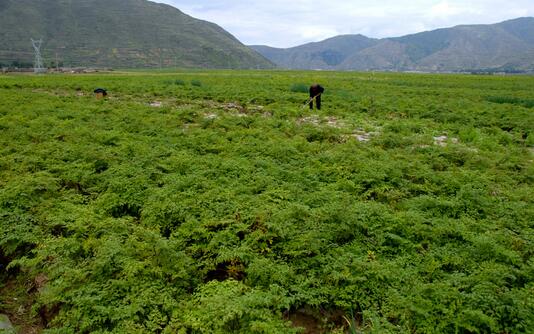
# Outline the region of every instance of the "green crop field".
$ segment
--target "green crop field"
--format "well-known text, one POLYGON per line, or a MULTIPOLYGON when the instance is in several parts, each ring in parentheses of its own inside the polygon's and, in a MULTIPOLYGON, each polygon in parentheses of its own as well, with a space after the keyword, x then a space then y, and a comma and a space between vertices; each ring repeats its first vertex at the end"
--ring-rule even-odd
POLYGON ((0 309, 21 332, 81 333, 534 333, 534 77, 262 71, 184 71, 82 75, 0 75, 0 309), (326 88, 321 111, 302 108, 308 97, 305 88, 317 81, 326 88), (99 86, 108 90, 108 99, 97 100, 91 92, 99 86))

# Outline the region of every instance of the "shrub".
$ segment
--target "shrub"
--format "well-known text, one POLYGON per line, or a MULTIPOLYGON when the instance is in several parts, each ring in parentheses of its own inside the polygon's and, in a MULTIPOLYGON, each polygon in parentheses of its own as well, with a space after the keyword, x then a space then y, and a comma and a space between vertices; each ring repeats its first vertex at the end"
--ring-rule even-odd
POLYGON ((519 105, 528 108, 534 108, 534 99, 527 99, 511 97, 503 96, 491 96, 486 98, 486 100, 493 103, 504 104, 510 104, 519 105))
POLYGON ((307 85, 302 83, 297 83, 299 84, 292 84, 290 88, 291 92, 302 93, 308 93, 308 87, 307 85))

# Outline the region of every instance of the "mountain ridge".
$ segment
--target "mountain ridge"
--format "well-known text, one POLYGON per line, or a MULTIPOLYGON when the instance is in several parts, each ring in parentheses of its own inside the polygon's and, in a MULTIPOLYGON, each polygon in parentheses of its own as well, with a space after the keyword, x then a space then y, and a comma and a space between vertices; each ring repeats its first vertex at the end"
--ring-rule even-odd
POLYGON ((254 45, 250 46, 280 67, 291 69, 354 70, 420 71, 437 72, 489 71, 534 72, 534 17, 524 17, 488 25, 461 25, 390 38, 375 39, 360 35, 340 35, 321 41, 284 49, 254 45), (368 45, 346 55, 342 50, 347 50, 345 43, 356 36, 361 40, 366 40, 368 45), (333 64, 328 57, 323 57, 324 53, 339 55, 337 63, 333 64), (337 39, 344 42, 337 45, 331 42, 337 39))

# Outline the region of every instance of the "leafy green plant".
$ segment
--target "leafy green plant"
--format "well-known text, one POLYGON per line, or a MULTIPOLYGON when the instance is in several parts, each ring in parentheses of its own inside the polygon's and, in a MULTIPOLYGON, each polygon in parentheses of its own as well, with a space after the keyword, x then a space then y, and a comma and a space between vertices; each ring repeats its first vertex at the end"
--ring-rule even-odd
POLYGON ((290 91, 296 93, 308 93, 309 88, 308 87, 306 84, 300 83, 295 83, 297 84, 292 84, 290 88, 290 91))
POLYGON ((512 97, 504 96, 491 96, 486 99, 490 102, 502 104, 513 104, 523 106, 527 108, 534 108, 534 99, 528 99, 512 97))
POLYGON ((519 103, 489 103, 480 96, 516 96, 528 100, 534 86, 532 77, 484 77, 385 73, 180 71, 180 79, 194 87, 175 87, 177 73, 123 73, 100 75, 0 76, 0 265, 7 270, 0 275, 0 313, 12 314, 19 308, 5 287, 29 294, 35 311, 43 316, 49 333, 98 332, 135 333, 295 333, 304 330, 368 333, 469 333, 525 333, 534 327, 532 225, 534 193, 531 152, 533 113, 519 103), (301 109, 301 100, 291 88, 295 81, 328 83, 323 110, 311 112, 301 109), (105 85, 112 97, 98 101, 92 97, 92 88, 105 85))

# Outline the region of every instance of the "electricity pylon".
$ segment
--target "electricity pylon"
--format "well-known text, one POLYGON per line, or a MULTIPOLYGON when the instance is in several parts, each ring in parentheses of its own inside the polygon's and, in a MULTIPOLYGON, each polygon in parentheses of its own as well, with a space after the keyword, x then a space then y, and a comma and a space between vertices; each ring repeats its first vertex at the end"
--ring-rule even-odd
POLYGON ((42 40, 43 39, 35 40, 32 38, 31 40, 35 53, 34 69, 34 73, 42 73, 46 72, 46 68, 44 68, 43 61, 41 54, 41 50, 42 40))

